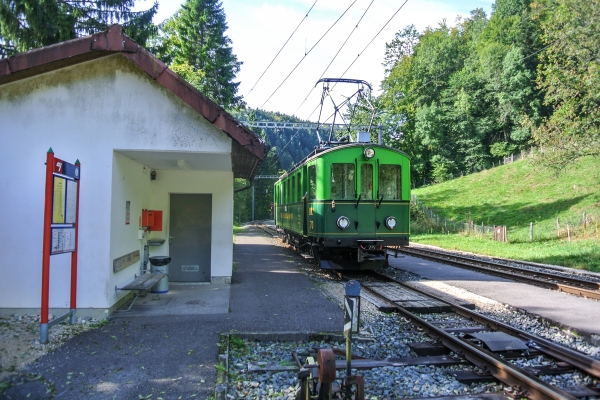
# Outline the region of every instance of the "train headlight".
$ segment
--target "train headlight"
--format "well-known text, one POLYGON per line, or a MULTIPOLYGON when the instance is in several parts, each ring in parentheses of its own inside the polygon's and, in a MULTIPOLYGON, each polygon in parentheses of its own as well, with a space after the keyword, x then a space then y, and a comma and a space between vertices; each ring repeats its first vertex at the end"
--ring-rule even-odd
POLYGON ((391 216, 385 219, 385 225, 388 229, 393 230, 397 224, 397 221, 395 217, 391 216))
POLYGON ((344 216, 342 216, 337 219, 337 225, 340 229, 345 230, 350 224, 350 222, 348 218, 344 216))
POLYGON ((363 155, 365 159, 369 159, 373 158, 375 154, 375 150, 372 148, 368 147, 364 149, 363 154, 363 155))

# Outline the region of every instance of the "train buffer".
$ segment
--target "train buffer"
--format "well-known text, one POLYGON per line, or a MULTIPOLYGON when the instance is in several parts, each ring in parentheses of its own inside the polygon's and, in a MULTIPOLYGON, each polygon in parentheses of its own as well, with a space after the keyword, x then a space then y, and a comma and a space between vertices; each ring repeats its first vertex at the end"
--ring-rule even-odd
POLYGON ((159 273, 149 273, 134 277, 136 278, 126 285, 120 288, 115 285, 115 291, 120 290, 132 290, 136 291, 135 297, 128 308, 125 312, 129 311, 142 292, 149 290, 163 278, 167 274, 159 273))

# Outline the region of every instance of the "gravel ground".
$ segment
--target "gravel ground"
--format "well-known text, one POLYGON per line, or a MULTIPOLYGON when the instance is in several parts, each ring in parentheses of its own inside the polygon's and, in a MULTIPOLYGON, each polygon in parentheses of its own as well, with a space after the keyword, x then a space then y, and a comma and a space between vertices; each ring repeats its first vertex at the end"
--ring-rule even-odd
MULTIPOLYGON (((55 325, 49 329, 49 343, 44 345, 39 342, 40 336, 40 315, 1 315, 0 320, 0 390, 3 383, 16 371, 33 362, 46 353, 53 351, 79 333, 100 325, 94 320, 88 320, 78 319, 76 324, 70 325, 65 322, 55 325)), ((49 316, 51 321, 53 316, 49 316)))
MULTIPOLYGON (((305 342, 291 343, 269 342, 245 342, 244 346, 230 351, 230 388, 226 398, 233 399, 293 399, 300 387, 294 371, 258 373, 248 373, 248 362, 274 362, 283 365, 296 365, 291 355, 293 351, 302 352, 309 348, 338 347, 345 350, 345 343, 305 342)), ((501 392, 505 388, 495 382, 466 385, 455 380, 451 373, 458 370, 467 370, 473 367, 460 365, 448 367, 425 366, 405 367, 387 367, 353 372, 363 376, 368 400, 376 400, 501 392)), ((474 303, 478 311, 490 317, 578 350, 600 360, 600 347, 591 345, 569 332, 550 325, 537 316, 525 313, 481 296, 442 283, 423 280, 419 276, 389 267, 386 272, 401 280, 419 281, 428 286, 474 303)), ((408 321, 396 315, 381 313, 370 302, 362 301, 361 306, 361 316, 364 330, 372 333, 373 341, 353 344, 353 354, 371 358, 402 357, 415 357, 407 343, 433 340, 411 328, 408 321)), ((345 292, 344 284, 331 274, 305 262, 300 256, 294 256, 299 266, 327 296, 336 300, 341 307, 345 292)), ((563 388, 575 385, 599 385, 599 381, 579 372, 554 376, 541 376, 543 380, 563 388)), ((522 367, 552 364, 551 360, 541 356, 533 359, 519 358, 512 362, 522 367)), ((278 246, 288 247, 274 239, 273 243, 278 246)), ((338 371, 338 376, 343 375, 345 371, 338 371)))

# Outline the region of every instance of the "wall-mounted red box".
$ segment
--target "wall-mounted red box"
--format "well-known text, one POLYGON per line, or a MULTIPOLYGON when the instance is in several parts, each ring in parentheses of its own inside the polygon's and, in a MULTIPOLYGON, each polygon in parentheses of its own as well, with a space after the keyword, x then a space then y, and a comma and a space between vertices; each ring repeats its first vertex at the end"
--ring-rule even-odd
POLYGON ((162 216, 163 210, 149 210, 143 209, 141 219, 141 226, 146 227, 148 231, 162 231, 162 216))

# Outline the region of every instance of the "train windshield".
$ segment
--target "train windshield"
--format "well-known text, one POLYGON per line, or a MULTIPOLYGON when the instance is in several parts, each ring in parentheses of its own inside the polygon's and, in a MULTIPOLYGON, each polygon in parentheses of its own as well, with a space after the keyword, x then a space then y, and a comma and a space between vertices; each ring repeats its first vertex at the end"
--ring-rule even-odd
POLYGON ((349 164, 345 163, 343 164, 332 164, 331 173, 331 195, 333 199, 346 200, 355 200, 355 186, 354 182, 355 168, 354 164, 349 164))
POLYGON ((361 198, 364 200, 373 200, 373 166, 370 164, 361 164, 361 198))
POLYGON ((387 200, 401 200, 401 169, 400 165, 388 165, 384 164, 379 166, 379 193, 387 200))

